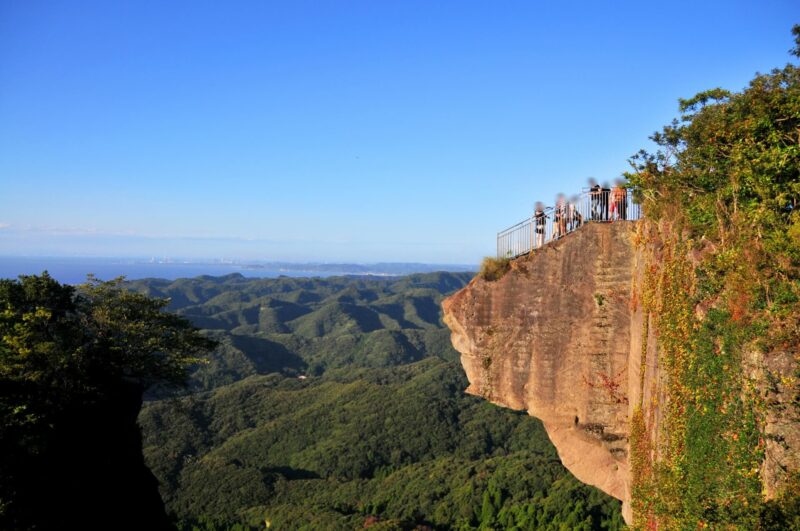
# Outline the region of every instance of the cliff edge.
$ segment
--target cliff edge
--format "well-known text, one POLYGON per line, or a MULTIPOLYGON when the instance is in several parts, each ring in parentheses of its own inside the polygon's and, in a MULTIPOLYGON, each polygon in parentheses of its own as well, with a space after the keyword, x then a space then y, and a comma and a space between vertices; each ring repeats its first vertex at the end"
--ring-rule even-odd
POLYGON ((470 382, 467 392, 513 409, 524 410, 542 421, 564 464, 577 478, 623 501, 624 516, 630 521, 628 366, 632 351, 639 360, 641 348, 640 338, 631 336, 632 322, 637 317, 631 310, 631 295, 635 256, 632 241, 634 222, 617 222, 612 224, 591 224, 531 254, 512 261, 510 271, 497 281, 486 281, 478 276, 465 288, 443 301, 444 320, 452 332, 452 343, 461 354, 461 361, 470 382))

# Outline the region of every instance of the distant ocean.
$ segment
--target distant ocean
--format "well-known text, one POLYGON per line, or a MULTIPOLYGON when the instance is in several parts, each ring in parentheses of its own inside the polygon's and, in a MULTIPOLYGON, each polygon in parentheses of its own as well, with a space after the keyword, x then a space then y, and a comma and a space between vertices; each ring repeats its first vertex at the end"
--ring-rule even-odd
POLYGON ((203 275, 222 276, 237 273, 250 278, 275 278, 279 276, 300 277, 325 277, 339 275, 367 275, 394 276, 439 271, 475 271, 475 266, 453 264, 445 265, 414 263, 341 264, 329 263, 288 263, 284 262, 251 264, 231 264, 215 262, 204 263, 199 261, 189 262, 174 261, 170 262, 153 262, 143 259, 107 258, 21 257, 0 256, 0 278, 16 278, 20 275, 40 274, 45 270, 60 283, 79 284, 85 282, 88 274, 93 274, 97 279, 108 280, 123 276, 130 280, 157 278, 172 280, 180 278, 191 278, 203 275))
POLYGON ((45 270, 60 283, 79 284, 86 281, 87 274, 92 273, 101 280, 108 280, 121 276, 131 280, 146 278, 161 278, 170 280, 195 277, 203 275, 222 276, 234 273, 239 273, 246 277, 261 278, 274 278, 282 275, 296 277, 316 276, 321 277, 335 275, 336 272, 275 271, 261 268, 253 269, 238 264, 200 263, 153 263, 128 259, 73 258, 7 257, 0 256, 0 278, 15 278, 19 275, 41 274, 45 270))

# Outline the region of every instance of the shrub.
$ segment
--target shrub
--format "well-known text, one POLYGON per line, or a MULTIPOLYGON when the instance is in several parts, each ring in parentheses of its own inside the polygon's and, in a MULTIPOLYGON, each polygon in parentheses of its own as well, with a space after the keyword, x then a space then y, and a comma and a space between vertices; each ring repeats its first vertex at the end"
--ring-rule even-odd
POLYGON ((504 258, 497 259, 492 257, 485 257, 480 265, 479 276, 485 280, 490 281, 494 281, 500 279, 507 273, 510 268, 510 259, 504 258))

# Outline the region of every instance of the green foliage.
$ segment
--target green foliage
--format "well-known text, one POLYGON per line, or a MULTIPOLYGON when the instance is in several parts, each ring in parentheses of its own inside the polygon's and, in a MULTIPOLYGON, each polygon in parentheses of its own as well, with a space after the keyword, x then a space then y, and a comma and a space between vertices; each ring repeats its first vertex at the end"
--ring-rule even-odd
POLYGON ((564 470, 540 423, 524 415, 504 410, 462 393, 466 383, 459 366, 435 359, 428 359, 402 367, 332 372, 306 383, 274 375, 252 377, 200 397, 183 399, 177 408, 168 403, 150 404, 139 417, 146 435, 145 452, 151 467, 167 486, 164 499, 180 518, 197 518, 199 514, 225 515, 232 519, 270 520, 278 528, 313 528, 313 522, 325 522, 327 528, 355 528, 369 515, 410 524, 430 523, 440 528, 486 528, 502 514, 505 522, 519 522, 521 528, 538 528, 574 520, 595 522, 586 528, 599 528, 601 522, 620 522, 618 503, 577 482, 564 470), (487 495, 491 506, 481 512, 487 495))
POLYGON ((70 286, 60 285, 45 273, 41 276, 22 276, 19 281, 0 280, 0 338, 0 377, 15 382, 36 382, 40 385, 57 386, 60 393, 64 394, 95 392, 122 379, 136 382, 147 388, 154 383, 183 384, 187 375, 187 367, 200 361, 199 356, 214 345, 199 334, 187 320, 162 311, 168 302, 120 289, 119 281, 102 282, 92 279, 77 292, 70 286))
MULTIPOLYGON (((650 525, 652 516, 665 528, 706 527, 773 528, 777 517, 790 526, 792 501, 784 502, 779 510, 763 502, 759 468, 764 456, 764 419, 767 409, 744 367, 746 353, 774 350, 796 351, 800 343, 800 147, 800 70, 792 64, 755 77, 743 92, 733 93, 715 88, 680 102, 681 117, 651 138, 661 147, 656 153, 641 152, 633 159, 634 171, 627 176, 643 199, 647 219, 644 244, 655 243, 659 250, 647 269, 643 294, 644 307, 656 324, 660 363, 666 371, 667 404, 639 404, 639 416, 663 407, 658 463, 650 463, 646 455, 650 436, 641 421, 633 431, 634 471, 649 477, 634 478, 634 502, 640 525, 650 525)), ((794 33, 800 50, 800 26, 795 26, 794 33)))
POLYGON ((375 529, 410 529, 423 524, 439 529, 500 529, 621 528, 618 502, 578 482, 563 468, 540 423, 529 416, 499 408, 464 393, 467 382, 441 320, 439 305, 444 295, 467 284, 471 276, 441 273, 389 279, 354 278, 245 280, 234 278, 136 282, 136 290, 170 296, 181 314, 226 324, 212 332, 222 346, 210 364, 192 375, 205 383, 195 393, 178 399, 148 402, 140 416, 147 462, 161 482, 163 499, 184 529, 226 529, 235 523, 262 528, 268 520, 274 529, 355 529, 368 523, 375 529), (277 308, 276 300, 293 303, 292 311, 274 320, 269 331, 259 329, 260 316, 248 313, 252 307, 277 308), (226 373, 224 381, 214 370, 226 373))
POLYGON ((507 258, 496 258, 487 256, 482 260, 478 275, 485 280, 490 281, 496 281, 503 277, 510 269, 511 260, 507 258))
POLYGON ((74 400, 95 400, 124 381, 135 383, 143 388, 156 384, 179 385, 186 380, 188 366, 201 360, 200 356, 213 346, 213 342, 200 335, 187 320, 162 311, 167 302, 120 289, 119 282, 100 282, 92 279, 77 292, 73 287, 59 284, 45 273, 40 276, 21 276, 19 280, 0 280, 0 378, 5 389, 16 389, 15 393, 3 393, 0 405, 5 427, 31 423, 46 424, 49 415, 74 400))
POLYGON ((137 292, 170 300, 168 308, 191 321, 220 343, 209 359, 208 365, 195 367, 191 380, 192 387, 207 389, 231 383, 251 375, 278 372, 287 376, 320 375, 327 370, 342 367, 386 367, 420 360, 429 350, 449 359, 458 359, 458 354, 450 347, 448 331, 442 326, 439 306, 444 294, 463 287, 471 278, 471 274, 443 272, 395 278, 332 277, 321 279, 286 278, 245 280, 240 274, 215 278, 209 277, 171 281, 151 280, 130 282, 129 286, 137 292))
MULTIPOLYGON (((0 280, 0 478, 0 527, 6 529, 47 527, 53 518, 74 525, 76 514, 86 510, 85 503, 78 505, 81 496, 87 499, 104 489, 113 491, 114 485, 100 483, 113 473, 129 482, 133 489, 147 480, 146 470, 135 468, 141 451, 134 419, 144 390, 153 384, 178 385, 185 381, 188 366, 214 345, 184 319, 162 311, 167 302, 122 290, 117 282, 100 282, 92 279, 78 290, 58 283, 45 273, 40 276, 21 276, 19 280, 0 280)), ((86 525, 125 504, 119 503, 95 509, 90 516, 81 515, 81 522, 86 525)), ((129 498, 139 502, 147 496, 144 491, 129 498)), ((95 502, 105 504, 102 493, 95 502)), ((140 515, 151 510, 140 506, 140 515)))
POLYGON ((185 520, 176 523, 176 531, 255 531, 264 529, 263 525, 258 526, 239 523, 229 523, 223 518, 218 518, 203 516, 195 520, 185 520))
POLYGON ((800 490, 800 474, 794 473, 788 480, 782 492, 774 499, 765 504, 762 510, 760 521, 760 527, 766 531, 800 531, 800 498, 797 494, 800 490))

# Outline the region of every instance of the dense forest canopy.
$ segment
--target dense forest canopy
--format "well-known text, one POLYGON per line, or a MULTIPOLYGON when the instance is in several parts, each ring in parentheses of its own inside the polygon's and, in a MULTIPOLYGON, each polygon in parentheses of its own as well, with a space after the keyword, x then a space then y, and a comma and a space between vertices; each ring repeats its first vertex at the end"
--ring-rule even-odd
POLYGON ((469 282, 471 274, 436 273, 394 278, 342 277, 307 279, 248 280, 238 275, 169 281, 148 280, 130 283, 135 290, 172 300, 170 308, 201 326, 221 343, 206 366, 199 367, 192 376, 193 395, 177 400, 147 402, 140 416, 146 460, 161 482, 164 500, 183 528, 263 527, 265 520, 278 529, 354 529, 369 523, 380 529, 410 529, 422 524, 439 529, 509 528, 586 529, 621 527, 619 502, 577 481, 563 468, 540 423, 529 416, 500 408, 464 394, 467 382, 441 320, 440 300, 469 282))

